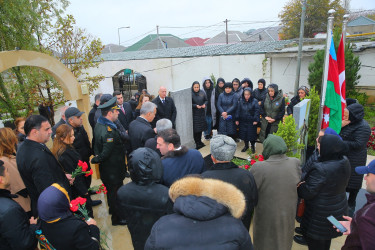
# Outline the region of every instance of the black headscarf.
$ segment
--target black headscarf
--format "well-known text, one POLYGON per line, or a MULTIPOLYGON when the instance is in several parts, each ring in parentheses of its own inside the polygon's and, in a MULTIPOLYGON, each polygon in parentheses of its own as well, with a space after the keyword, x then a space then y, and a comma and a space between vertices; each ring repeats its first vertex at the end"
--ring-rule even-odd
POLYGON ((348 106, 347 107, 347 108, 349 112, 349 119, 351 123, 355 123, 360 121, 363 120, 364 116, 364 109, 362 105, 358 103, 355 103, 348 106))
POLYGON ((275 90, 274 91, 275 93, 273 98, 275 98, 277 96, 278 92, 278 85, 273 83, 271 83, 267 88, 267 89, 271 88, 275 90))
POLYGON ((153 150, 149 148, 139 148, 130 154, 129 162, 130 168, 130 175, 133 182, 138 185, 150 185, 148 184, 159 182, 162 177, 163 173, 163 169, 161 160, 158 154, 153 150))
POLYGON ((245 100, 245 96, 244 98, 245 91, 249 91, 250 92, 250 96, 249 101, 250 103, 254 97, 253 96, 253 92, 251 88, 248 87, 244 89, 242 95, 242 100, 246 101, 245 100))
POLYGON ((222 78, 218 78, 217 81, 215 89, 215 96, 216 100, 218 98, 220 94, 224 92, 224 86, 220 88, 219 86, 219 82, 223 82, 225 85, 225 80, 222 78))
POLYGON ((241 85, 245 82, 247 82, 249 86, 248 87, 252 89, 253 89, 253 83, 249 78, 245 78, 241 81, 241 85))
POLYGON ((213 83, 211 79, 209 78, 205 78, 202 83, 203 89, 205 92, 208 100, 212 99, 211 98, 212 93, 213 89, 213 83), (205 83, 208 79, 210 83, 210 87, 208 88, 206 88, 206 84, 205 83))
POLYGON ((198 84, 200 88, 200 83, 198 81, 194 81, 191 87, 192 94, 193 93, 199 93, 199 91, 197 92, 195 92, 193 88, 194 86, 194 85, 198 84))
POLYGON ((345 154, 347 153, 348 149, 348 147, 345 142, 335 135, 328 134, 321 137, 320 144, 320 161, 337 160, 342 159, 345 154))

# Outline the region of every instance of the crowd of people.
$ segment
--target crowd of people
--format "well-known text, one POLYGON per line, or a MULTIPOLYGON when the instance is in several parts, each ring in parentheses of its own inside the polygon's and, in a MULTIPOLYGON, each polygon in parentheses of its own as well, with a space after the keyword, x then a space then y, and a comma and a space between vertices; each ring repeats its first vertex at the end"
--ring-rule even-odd
POLYGON ((38 241, 57 249, 100 249, 100 231, 94 219, 93 206, 99 205, 101 200, 91 200, 91 174, 72 176, 79 164, 87 164, 87 174, 91 171, 90 163, 99 165, 100 178, 107 190, 106 195, 112 226, 127 225, 135 249, 291 249, 293 238, 298 243, 308 245, 309 249, 329 249, 332 238, 342 235, 326 218, 331 214, 347 228, 348 237, 342 249, 375 249, 373 241, 375 206, 375 160, 366 166, 366 145, 371 129, 363 119, 364 109, 359 103, 347 103, 340 135, 329 128, 320 131, 317 140, 317 148, 309 159, 303 164, 296 158, 286 156, 287 146, 281 137, 273 135, 285 115, 292 115, 294 106, 308 96, 308 89, 302 86, 287 108, 282 90, 275 84, 266 85, 265 79, 259 79, 256 90, 249 78, 227 82, 220 77, 215 84, 207 77, 201 84, 197 80, 191 85, 193 131, 196 149, 190 149, 182 145, 180 136, 175 129, 177 112, 173 99, 167 96, 167 89, 161 86, 155 99, 145 90, 137 94, 128 102, 124 102, 122 92, 116 91, 111 94, 97 94, 87 118, 94 134, 91 142, 83 125, 83 112, 74 107, 60 107, 61 120, 52 128, 48 119, 40 114, 16 119, 14 132, 9 128, 0 128, 0 249, 35 249, 38 241), (250 148, 255 154, 255 142, 262 141, 264 161, 255 163, 249 171, 238 167, 232 161, 237 148, 238 138, 244 141, 243 153, 250 148), (368 203, 355 213, 356 198, 366 173, 368 203), (82 218, 73 215, 71 201, 84 198, 87 215, 82 218), (212 165, 208 166, 198 149, 204 146, 202 139, 209 140, 212 165), (305 201, 305 210, 299 227, 295 228, 297 205, 299 198, 305 201), (52 137, 54 146, 50 149, 45 145, 52 137), (254 231, 252 240, 249 233, 252 222, 254 231), (123 184, 127 176, 132 182, 123 184), (217 129, 218 135, 213 136, 213 129, 217 129))

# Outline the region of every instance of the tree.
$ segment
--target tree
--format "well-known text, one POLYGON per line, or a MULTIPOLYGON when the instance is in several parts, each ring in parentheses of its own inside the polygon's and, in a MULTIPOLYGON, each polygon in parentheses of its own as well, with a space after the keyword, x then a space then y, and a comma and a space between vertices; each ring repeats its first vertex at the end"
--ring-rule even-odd
MULTIPOLYGON (((359 72, 361 65, 361 63, 358 56, 355 56, 353 52, 353 45, 348 42, 345 46, 345 68, 346 90, 346 96, 356 93, 355 87, 358 83, 360 78, 359 72)), ((323 75, 324 59, 324 50, 318 50, 314 56, 314 62, 310 63, 308 69, 309 71, 308 82, 311 87, 315 86, 315 87, 320 95, 323 75)), ((341 33, 338 29, 334 31, 334 36, 333 36, 336 52, 341 38, 341 33)))
MULTIPOLYGON (((304 35, 305 38, 312 38, 317 33, 322 32, 326 32, 327 26, 328 10, 333 9, 336 11, 334 15, 334 25, 338 26, 338 25, 342 23, 343 17, 345 13, 345 9, 341 5, 341 0, 307 0, 306 14, 305 18, 304 35)), ((302 0, 290 0, 284 7, 282 11, 279 15, 283 27, 281 34, 281 39, 291 39, 299 37, 300 29, 301 18, 302 8, 302 0)))

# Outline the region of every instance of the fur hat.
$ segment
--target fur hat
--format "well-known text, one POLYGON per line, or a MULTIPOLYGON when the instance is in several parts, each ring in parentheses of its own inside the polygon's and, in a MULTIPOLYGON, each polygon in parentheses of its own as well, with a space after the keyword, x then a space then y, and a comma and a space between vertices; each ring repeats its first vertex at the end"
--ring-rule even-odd
POLYGON ((230 137, 223 135, 217 135, 212 138, 210 142, 210 150, 212 155, 216 160, 221 161, 230 161, 232 160, 236 150, 237 146, 235 141, 230 137))

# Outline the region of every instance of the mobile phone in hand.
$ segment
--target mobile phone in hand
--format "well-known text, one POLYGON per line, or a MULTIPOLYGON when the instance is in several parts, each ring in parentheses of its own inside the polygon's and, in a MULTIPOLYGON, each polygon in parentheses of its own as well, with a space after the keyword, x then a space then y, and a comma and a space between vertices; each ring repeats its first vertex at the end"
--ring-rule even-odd
POLYGON ((346 232, 347 230, 336 218, 331 215, 332 216, 327 217, 328 220, 342 233, 346 232))

